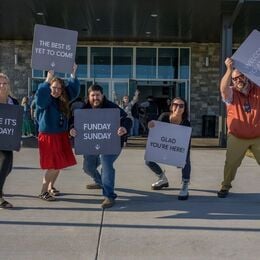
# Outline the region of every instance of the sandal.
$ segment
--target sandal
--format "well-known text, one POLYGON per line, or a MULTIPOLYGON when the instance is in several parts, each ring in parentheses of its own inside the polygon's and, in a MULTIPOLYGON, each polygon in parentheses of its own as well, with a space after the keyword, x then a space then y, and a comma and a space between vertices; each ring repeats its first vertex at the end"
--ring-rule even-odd
POLYGON ((49 192, 44 192, 40 194, 39 197, 41 199, 47 201, 55 201, 56 200, 52 195, 51 196, 49 192))
POLYGON ((13 208, 13 205, 10 203, 4 200, 3 200, 1 204, 0 205, 0 209, 4 209, 13 208))
POLYGON ((60 195, 60 191, 58 190, 54 187, 53 187, 48 191, 51 196, 59 196, 60 195))

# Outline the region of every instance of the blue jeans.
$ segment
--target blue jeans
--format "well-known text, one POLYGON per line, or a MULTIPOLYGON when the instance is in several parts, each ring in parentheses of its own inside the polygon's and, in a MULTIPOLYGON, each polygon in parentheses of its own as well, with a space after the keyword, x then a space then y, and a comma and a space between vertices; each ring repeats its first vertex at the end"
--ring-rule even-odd
POLYGON ((84 155, 83 168, 84 172, 93 178, 94 182, 102 186, 104 196, 111 199, 115 199, 117 196, 115 192, 114 193, 115 174, 115 170, 113 166, 113 164, 117 158, 118 158, 119 154, 115 155, 84 155), (101 172, 99 172, 97 168, 100 164, 101 166, 101 172))
POLYGON ((139 119, 135 118, 133 118, 133 128, 132 126, 133 130, 133 136, 139 136, 139 119))
MULTIPOLYGON (((182 179, 189 180, 190 180, 191 167, 190 158, 190 149, 187 154, 186 163, 184 167, 183 169, 182 167, 182 179)), ((161 168, 157 163, 149 161, 145 161, 145 164, 158 176, 162 174, 163 172, 161 168)))

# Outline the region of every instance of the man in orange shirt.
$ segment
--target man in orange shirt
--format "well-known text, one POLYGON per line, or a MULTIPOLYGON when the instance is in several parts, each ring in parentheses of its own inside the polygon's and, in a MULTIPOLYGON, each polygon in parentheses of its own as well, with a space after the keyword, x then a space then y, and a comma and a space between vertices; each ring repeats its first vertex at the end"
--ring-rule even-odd
POLYGON ((228 194, 231 187, 231 182, 234 180, 237 170, 245 156, 247 150, 250 149, 254 155, 257 162, 260 166, 260 87, 253 83, 244 75, 236 69, 233 69, 233 62, 231 58, 226 58, 225 63, 227 70, 220 83, 220 90, 223 101, 226 103, 227 113, 227 125, 228 131, 227 146, 226 159, 224 169, 224 178, 221 189, 218 193, 218 198, 225 198, 228 194))

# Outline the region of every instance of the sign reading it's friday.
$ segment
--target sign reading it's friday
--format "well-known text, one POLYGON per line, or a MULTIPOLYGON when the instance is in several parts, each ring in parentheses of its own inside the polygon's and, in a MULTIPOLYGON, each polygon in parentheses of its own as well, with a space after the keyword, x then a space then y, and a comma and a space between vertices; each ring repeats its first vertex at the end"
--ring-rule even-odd
POLYGON ((20 150, 21 140, 22 127, 23 113, 23 107, 17 105, 1 104, 0 105, 0 150, 5 150, 10 151, 14 150, 18 151, 20 150))

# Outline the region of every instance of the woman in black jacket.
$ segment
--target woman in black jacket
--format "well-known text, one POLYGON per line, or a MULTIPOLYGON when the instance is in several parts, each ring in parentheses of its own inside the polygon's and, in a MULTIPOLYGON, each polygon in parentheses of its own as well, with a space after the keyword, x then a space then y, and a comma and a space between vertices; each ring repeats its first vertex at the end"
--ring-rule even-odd
MULTIPOLYGON (((190 122, 188 119, 188 110, 187 103, 183 98, 177 97, 172 100, 170 107, 170 112, 164 112, 159 116, 158 120, 163 122, 186 126, 190 126, 190 122)), ((190 145, 189 147, 185 166, 182 170, 182 182, 183 184, 178 197, 179 200, 187 200, 189 195, 188 190, 188 186, 190 178, 191 167, 190 160, 190 145)), ((164 187, 168 187, 169 185, 168 180, 165 173, 157 163, 149 161, 146 161, 146 165, 158 176, 158 180, 152 184, 152 189, 156 190, 160 190, 164 187)), ((154 122, 150 121, 148 124, 148 128, 154 127, 154 122)))

